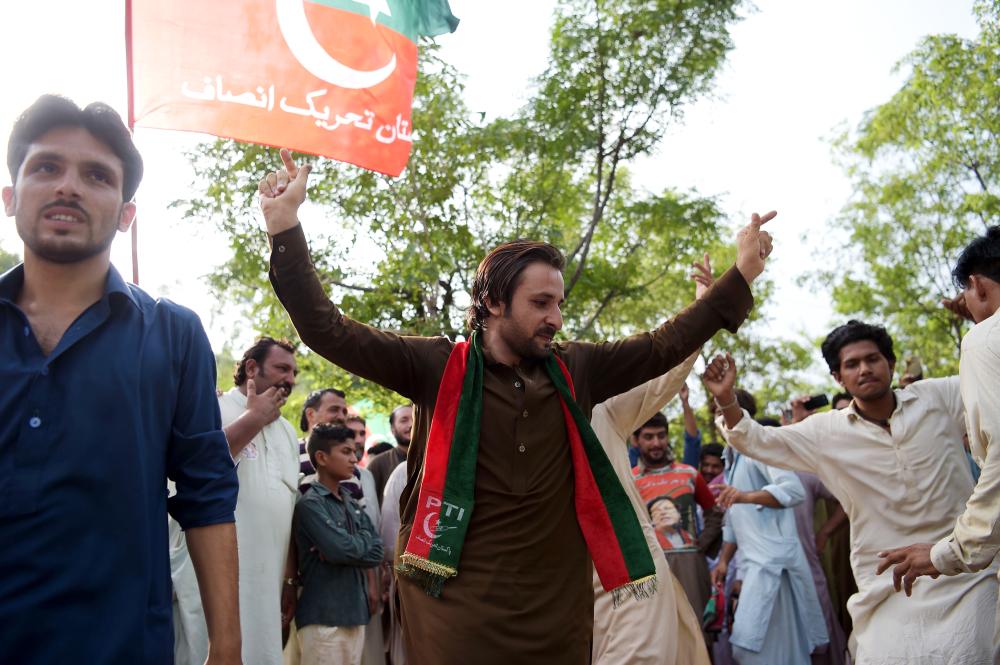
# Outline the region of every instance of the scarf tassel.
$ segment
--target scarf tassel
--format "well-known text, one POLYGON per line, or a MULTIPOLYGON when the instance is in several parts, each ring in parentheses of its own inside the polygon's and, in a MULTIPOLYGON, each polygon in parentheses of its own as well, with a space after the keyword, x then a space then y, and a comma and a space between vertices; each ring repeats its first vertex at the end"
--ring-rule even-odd
POLYGON ((630 596, 637 601, 649 598, 656 593, 658 584, 657 575, 651 575, 627 583, 612 590, 613 609, 616 609, 623 603, 627 596, 630 596))
POLYGON ((424 558, 405 552, 400 558, 400 562, 396 567, 396 572, 406 577, 420 587, 429 597, 440 598, 444 583, 449 579, 457 575, 457 571, 453 568, 436 563, 424 558))

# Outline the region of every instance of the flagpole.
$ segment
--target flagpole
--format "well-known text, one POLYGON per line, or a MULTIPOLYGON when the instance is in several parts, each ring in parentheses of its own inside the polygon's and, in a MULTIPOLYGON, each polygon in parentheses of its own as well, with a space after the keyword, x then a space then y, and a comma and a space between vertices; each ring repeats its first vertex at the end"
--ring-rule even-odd
MULTIPOLYGON (((134 135, 134 110, 133 87, 132 36, 132 0, 125 0, 125 43, 127 95, 127 123, 129 131, 134 135)), ((138 286, 139 280, 137 218, 134 218, 131 227, 132 282, 138 286)))

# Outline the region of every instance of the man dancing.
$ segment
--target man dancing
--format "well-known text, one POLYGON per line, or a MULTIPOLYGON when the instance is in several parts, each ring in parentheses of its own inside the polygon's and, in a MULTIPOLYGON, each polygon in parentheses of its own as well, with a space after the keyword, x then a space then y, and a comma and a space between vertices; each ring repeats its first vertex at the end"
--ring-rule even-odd
POLYGON ((723 275, 706 296, 654 331, 601 345, 553 341, 562 326, 563 257, 557 249, 543 242, 515 241, 496 248, 479 265, 471 291, 470 341, 455 344, 443 337, 408 337, 374 329, 348 319, 327 297, 311 263, 297 213, 305 198, 309 166, 299 169, 284 150, 284 168, 260 182, 261 205, 272 242, 271 283, 305 343, 333 363, 411 399, 416 409, 407 460, 410 480, 403 494, 397 565, 407 653, 411 663, 441 665, 466 663, 472 653, 481 664, 510 662, 583 664, 589 662, 592 621, 591 559, 606 588, 640 596, 650 592, 655 569, 634 510, 588 422, 591 406, 670 370, 721 329, 735 331, 753 306, 749 285, 762 271, 772 243, 760 226, 775 215, 756 216, 739 234, 736 266, 723 275))
POLYGON ((896 564, 893 573, 895 589, 900 590, 901 582, 908 596, 912 593, 914 579, 922 575, 954 575, 982 570, 991 564, 1000 548, 1000 512, 996 509, 1000 496, 1000 457, 994 444, 1000 432, 1000 317, 997 313, 1000 309, 1000 227, 991 227, 985 236, 976 237, 962 252, 953 271, 953 278, 963 289, 960 299, 964 305, 961 313, 977 323, 962 340, 960 367, 960 382, 970 447, 982 472, 974 491, 950 533, 936 543, 917 544, 882 553, 883 560, 878 569, 879 575, 891 565, 896 564))
POLYGON ((747 416, 737 405, 733 389, 737 369, 731 357, 716 357, 705 370, 705 382, 722 411, 727 439, 736 450, 769 465, 815 473, 847 511, 851 527, 851 560, 859 591, 848 602, 855 629, 849 644, 856 665, 939 665, 947 663, 981 665, 992 663, 992 619, 997 597, 995 570, 943 579, 916 591, 910 599, 894 593, 890 579, 875 577, 879 552, 906 539, 935 541, 949 534, 973 487, 961 440, 964 427, 962 402, 956 379, 926 379, 901 390, 891 390, 895 358, 892 341, 883 327, 852 321, 833 330, 822 344, 822 352, 834 378, 854 397, 851 405, 842 410, 815 414, 807 418, 802 399, 792 401, 796 423, 785 427, 763 427, 747 416))

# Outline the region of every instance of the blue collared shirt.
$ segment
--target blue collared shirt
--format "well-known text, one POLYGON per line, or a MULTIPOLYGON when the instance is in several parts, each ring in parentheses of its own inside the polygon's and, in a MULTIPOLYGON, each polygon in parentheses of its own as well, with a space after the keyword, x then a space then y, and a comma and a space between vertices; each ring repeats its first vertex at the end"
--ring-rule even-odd
POLYGON ((155 300, 110 269, 103 296, 73 322, 51 353, 45 357, 23 312, 15 305, 23 283, 22 265, 0 276, 0 562, 0 660, 22 663, 173 663, 167 511, 185 528, 233 522, 238 485, 222 426, 215 390, 215 359, 196 314, 167 300, 155 300), (167 499, 167 478, 176 482, 177 494, 167 499))

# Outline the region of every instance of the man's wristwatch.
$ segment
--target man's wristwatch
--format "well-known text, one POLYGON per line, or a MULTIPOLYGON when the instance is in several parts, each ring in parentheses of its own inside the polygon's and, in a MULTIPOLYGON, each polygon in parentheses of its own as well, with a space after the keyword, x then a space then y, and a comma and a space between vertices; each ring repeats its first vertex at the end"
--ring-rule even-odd
POLYGON ((291 587, 297 587, 301 586, 300 580, 296 577, 289 577, 285 579, 285 585, 291 587))

